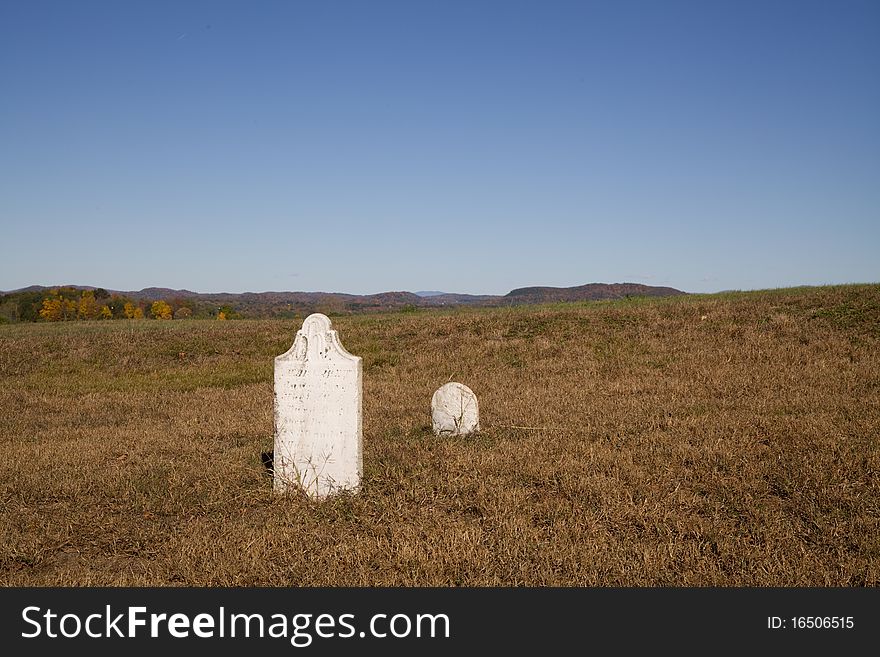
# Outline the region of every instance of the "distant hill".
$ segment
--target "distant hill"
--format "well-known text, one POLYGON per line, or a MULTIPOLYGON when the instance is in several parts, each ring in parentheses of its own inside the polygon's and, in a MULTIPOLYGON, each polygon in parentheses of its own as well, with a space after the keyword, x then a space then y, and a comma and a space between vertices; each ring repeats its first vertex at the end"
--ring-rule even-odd
MULTIPOLYGON (((30 286, 6 292, 0 291, 0 294, 15 294, 35 292, 40 292, 47 289, 46 287, 38 285, 32 285, 30 286)), ((90 288, 81 288, 84 289, 92 289, 90 288)))
POLYGON ((136 292, 121 292, 121 294, 135 298, 141 298, 154 300, 172 297, 195 297, 202 296, 198 293, 183 289, 176 290, 167 288, 149 287, 136 292))
POLYGON ((641 284, 629 283, 606 284, 594 283, 575 287, 533 287, 519 288, 511 291, 504 297, 520 303, 536 303, 618 299, 630 297, 658 297, 680 295, 685 293, 675 288, 651 286, 641 284))
MULTIPOLYGON (((176 307, 189 301, 203 308, 229 306, 242 316, 252 318, 289 317, 315 312, 342 314, 411 308, 470 306, 495 306, 622 299, 628 297, 658 297, 687 294, 677 289, 630 283, 593 283, 574 287, 528 287, 515 289, 505 295, 472 295, 434 291, 422 292, 392 291, 369 295, 358 295, 341 293, 272 291, 256 293, 198 293, 188 290, 151 287, 136 291, 106 290, 110 294, 120 295, 137 301, 148 302, 159 300, 174 301, 176 307)), ((39 293, 52 288, 44 286, 31 286, 2 294, 10 302, 14 296, 39 293)), ((96 290, 93 286, 70 285, 61 287, 96 290)))

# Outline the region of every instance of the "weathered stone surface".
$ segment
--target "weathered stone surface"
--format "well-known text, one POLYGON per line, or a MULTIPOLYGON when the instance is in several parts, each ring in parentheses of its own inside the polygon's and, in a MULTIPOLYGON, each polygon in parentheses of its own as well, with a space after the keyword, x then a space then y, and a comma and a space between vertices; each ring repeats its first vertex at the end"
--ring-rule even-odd
POLYGON ((313 497, 321 498, 343 490, 358 490, 362 474, 362 359, 345 351, 329 318, 317 312, 306 318, 291 347, 287 352, 274 359, 274 420, 275 430, 274 453, 274 489, 280 493, 299 486, 313 497))
POLYGON ((440 387, 434 394, 431 402, 433 429, 434 433, 439 436, 450 435, 466 435, 479 430, 479 415, 477 398, 471 389, 464 385, 456 382, 450 382, 440 387))

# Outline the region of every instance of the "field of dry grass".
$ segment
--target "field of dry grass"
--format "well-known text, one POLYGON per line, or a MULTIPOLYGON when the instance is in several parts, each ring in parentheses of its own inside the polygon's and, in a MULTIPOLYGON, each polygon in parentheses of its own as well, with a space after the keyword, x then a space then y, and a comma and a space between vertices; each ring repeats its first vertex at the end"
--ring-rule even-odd
POLYGON ((272 447, 272 358, 288 349, 301 320, 295 321, 127 321, 0 326, 0 585, 419 586, 878 586, 880 570, 880 286, 871 285, 487 310, 433 311, 334 318, 344 347, 364 360, 364 479, 362 492, 320 502, 273 495, 259 455, 272 447), (467 384, 480 398, 482 432, 474 438, 437 439, 430 431, 430 396, 449 379, 467 384))

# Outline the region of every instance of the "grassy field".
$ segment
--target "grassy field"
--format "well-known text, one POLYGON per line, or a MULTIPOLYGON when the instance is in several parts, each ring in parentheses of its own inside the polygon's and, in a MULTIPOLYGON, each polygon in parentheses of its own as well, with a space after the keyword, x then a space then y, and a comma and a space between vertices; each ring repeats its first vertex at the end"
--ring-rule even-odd
POLYGON ((364 359, 364 479, 362 492, 320 502, 274 495, 259 454, 272 448, 272 358, 288 349, 302 321, 114 321, 0 326, 0 581, 3 585, 424 586, 878 586, 880 568, 880 285, 865 285, 489 310, 429 311, 334 318, 346 349, 364 359), (465 383, 479 396, 483 431, 474 438, 437 439, 430 431, 430 397, 449 379, 465 383))

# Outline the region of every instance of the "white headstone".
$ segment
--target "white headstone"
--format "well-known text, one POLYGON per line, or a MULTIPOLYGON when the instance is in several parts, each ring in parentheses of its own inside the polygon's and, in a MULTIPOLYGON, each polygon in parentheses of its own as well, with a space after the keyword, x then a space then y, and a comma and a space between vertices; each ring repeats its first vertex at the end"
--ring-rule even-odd
POLYGON ((312 497, 320 498, 344 490, 358 490, 362 473, 362 360, 346 351, 342 346, 329 318, 316 312, 306 318, 291 347, 287 352, 275 358, 274 371, 274 490, 282 492, 298 486, 312 497))
POLYGON ((437 436, 450 435, 466 435, 479 430, 479 415, 477 398, 471 389, 464 385, 456 382, 450 382, 440 387, 434 394, 431 402, 433 431, 437 436))

